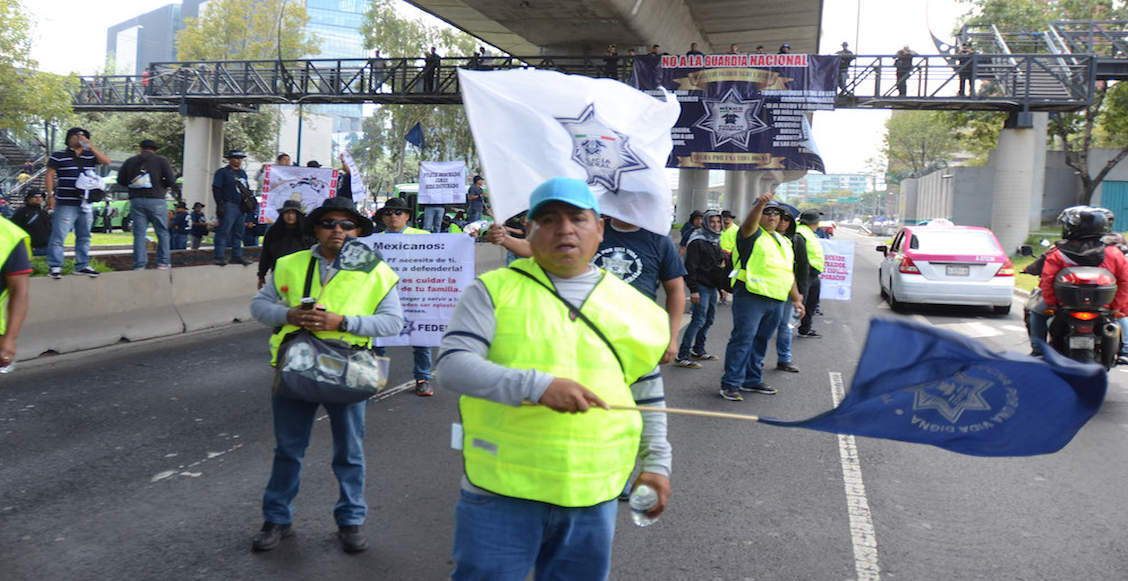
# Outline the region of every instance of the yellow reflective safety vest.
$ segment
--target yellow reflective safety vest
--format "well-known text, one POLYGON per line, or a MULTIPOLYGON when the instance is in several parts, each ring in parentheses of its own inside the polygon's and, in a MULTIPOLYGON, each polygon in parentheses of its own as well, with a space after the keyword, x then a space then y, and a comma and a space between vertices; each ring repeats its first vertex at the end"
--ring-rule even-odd
POLYGON ((732 285, 743 282, 747 290, 751 293, 779 300, 787 300, 791 288, 794 282, 794 251, 792 243, 776 232, 769 232, 761 226, 749 257, 740 257, 738 248, 734 247, 733 256, 733 263, 738 270, 732 285))
POLYGON ((426 230, 410 227, 405 227, 405 229, 401 231, 397 232, 383 232, 383 234, 430 234, 430 232, 426 230))
POLYGON ((796 229, 797 233, 801 235, 806 241, 806 251, 809 265, 821 273, 824 272, 825 262, 825 257, 823 248, 821 243, 816 235, 808 225, 799 224, 796 229))
POLYGON ((719 243, 722 250, 730 254, 732 254, 735 250, 737 234, 738 234, 740 227, 735 221, 730 227, 724 230, 721 234, 719 243))
MULTIPOLYGON (((29 259, 31 256, 31 248, 30 237, 23 229, 6 219, 0 217, 0 264, 7 261, 13 250, 22 242, 25 246, 29 259)), ((0 337, 7 332, 9 291, 6 286, 0 294, 0 337)))
MULTIPOLYGON (((568 308, 543 285, 554 285, 533 259, 519 259, 507 267, 480 276, 495 306, 496 330, 487 359, 505 367, 540 371, 579 382, 611 405, 634 405, 630 385, 655 369, 669 342, 669 323, 665 311, 620 279, 601 270, 602 277, 579 310, 598 327, 617 351, 620 360, 583 320, 570 316, 568 308), (513 269, 519 269, 535 277, 535 281, 513 269)), ((563 414, 542 406, 512 406, 463 395, 460 399, 465 474, 473 485, 497 494, 569 507, 588 507, 610 500, 621 493, 634 465, 638 450, 642 424, 640 413, 593 409, 587 413, 563 414)))
MULTIPOLYGON (((371 315, 400 279, 385 262, 381 261, 370 273, 359 271, 338 271, 328 283, 322 293, 319 272, 314 272, 310 296, 320 297, 319 304, 324 305, 329 312, 352 316, 371 315)), ((273 279, 276 290, 286 304, 292 306, 301 305, 307 272, 311 259, 316 260, 309 249, 279 258, 275 266, 273 279)), ((334 330, 314 331, 315 336, 324 339, 335 339, 365 347, 371 347, 372 338, 334 330)), ((287 323, 270 338, 271 366, 275 365, 280 344, 287 335, 301 328, 287 323)))

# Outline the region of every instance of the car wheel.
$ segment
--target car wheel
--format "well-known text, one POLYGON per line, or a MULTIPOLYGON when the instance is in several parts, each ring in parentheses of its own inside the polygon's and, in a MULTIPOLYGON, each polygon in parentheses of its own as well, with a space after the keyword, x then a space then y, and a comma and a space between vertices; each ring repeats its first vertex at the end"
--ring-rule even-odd
POLYGON ((1004 306, 996 306, 992 307, 994 314, 999 315, 1005 315, 1009 313, 1012 305, 1008 305, 1004 306))
POLYGON ((895 296, 893 292, 892 283, 888 292, 888 299, 891 310, 898 312, 903 312, 907 307, 906 303, 899 301, 895 296))

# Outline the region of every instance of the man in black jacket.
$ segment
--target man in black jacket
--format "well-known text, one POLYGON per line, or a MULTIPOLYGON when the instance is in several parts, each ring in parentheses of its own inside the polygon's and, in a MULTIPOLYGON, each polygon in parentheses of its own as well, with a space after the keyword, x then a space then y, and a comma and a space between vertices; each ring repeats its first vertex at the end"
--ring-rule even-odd
POLYGON ((692 232, 685 255, 686 270, 685 283, 690 292, 690 299, 693 304, 692 317, 681 342, 675 364, 683 367, 697 369, 702 367, 698 360, 717 360, 705 351, 706 334, 713 324, 716 312, 718 292, 723 300, 726 296, 729 266, 719 244, 723 223, 721 215, 714 210, 707 210, 704 215, 701 227, 692 232))
POLYGON ((149 138, 140 142, 140 153, 126 160, 118 172, 117 183, 128 188, 130 203, 129 215, 134 239, 133 250, 133 270, 142 270, 146 267, 148 254, 146 237, 149 224, 153 226, 157 240, 156 260, 158 269, 168 269, 171 263, 170 252, 168 207, 165 198, 166 190, 174 184, 174 177, 169 160, 157 154, 158 144, 149 138))
POLYGON ((15 211, 10 220, 29 234, 31 242, 33 256, 45 256, 50 235, 51 227, 50 215, 42 206, 44 197, 42 191, 32 191, 27 195, 24 206, 15 211))

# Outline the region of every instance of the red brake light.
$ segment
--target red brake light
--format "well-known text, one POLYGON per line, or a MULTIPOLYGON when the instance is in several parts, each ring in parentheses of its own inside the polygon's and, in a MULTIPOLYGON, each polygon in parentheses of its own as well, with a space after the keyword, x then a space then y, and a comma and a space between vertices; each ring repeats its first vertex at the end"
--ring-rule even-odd
POLYGON ((1069 314, 1075 318, 1083 321, 1087 321, 1095 319, 1100 316, 1098 313, 1092 312, 1073 312, 1069 314))
POLYGON ((920 274, 920 270, 915 265, 911 259, 907 257, 903 257, 899 265, 898 270, 901 273, 920 274))
POLYGON ((1013 265, 1008 257, 1005 262, 1000 268, 997 272, 995 276, 1015 276, 1015 271, 1013 265))
POLYGON ((1116 284, 1116 280, 1107 274, 1103 273, 1090 274, 1085 273, 1072 272, 1061 277, 1062 282, 1075 285, 1092 285, 1107 286, 1116 284))

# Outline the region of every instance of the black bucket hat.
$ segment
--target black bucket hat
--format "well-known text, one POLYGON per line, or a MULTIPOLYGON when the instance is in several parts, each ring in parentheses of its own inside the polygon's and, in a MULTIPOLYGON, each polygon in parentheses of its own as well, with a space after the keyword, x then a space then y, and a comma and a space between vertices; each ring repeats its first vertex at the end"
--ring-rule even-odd
POLYGON ((406 199, 397 197, 388 199, 383 207, 380 208, 377 215, 382 217, 386 210, 402 210, 406 211, 410 214, 411 209, 406 199))
POLYGON ((305 223, 304 230, 306 234, 313 235, 315 225, 320 222, 325 214, 336 211, 348 213, 358 225, 360 232, 360 236, 366 236, 372 234, 374 230, 374 225, 372 221, 357 211, 351 199, 339 196, 326 199, 319 208, 312 211, 305 223))

